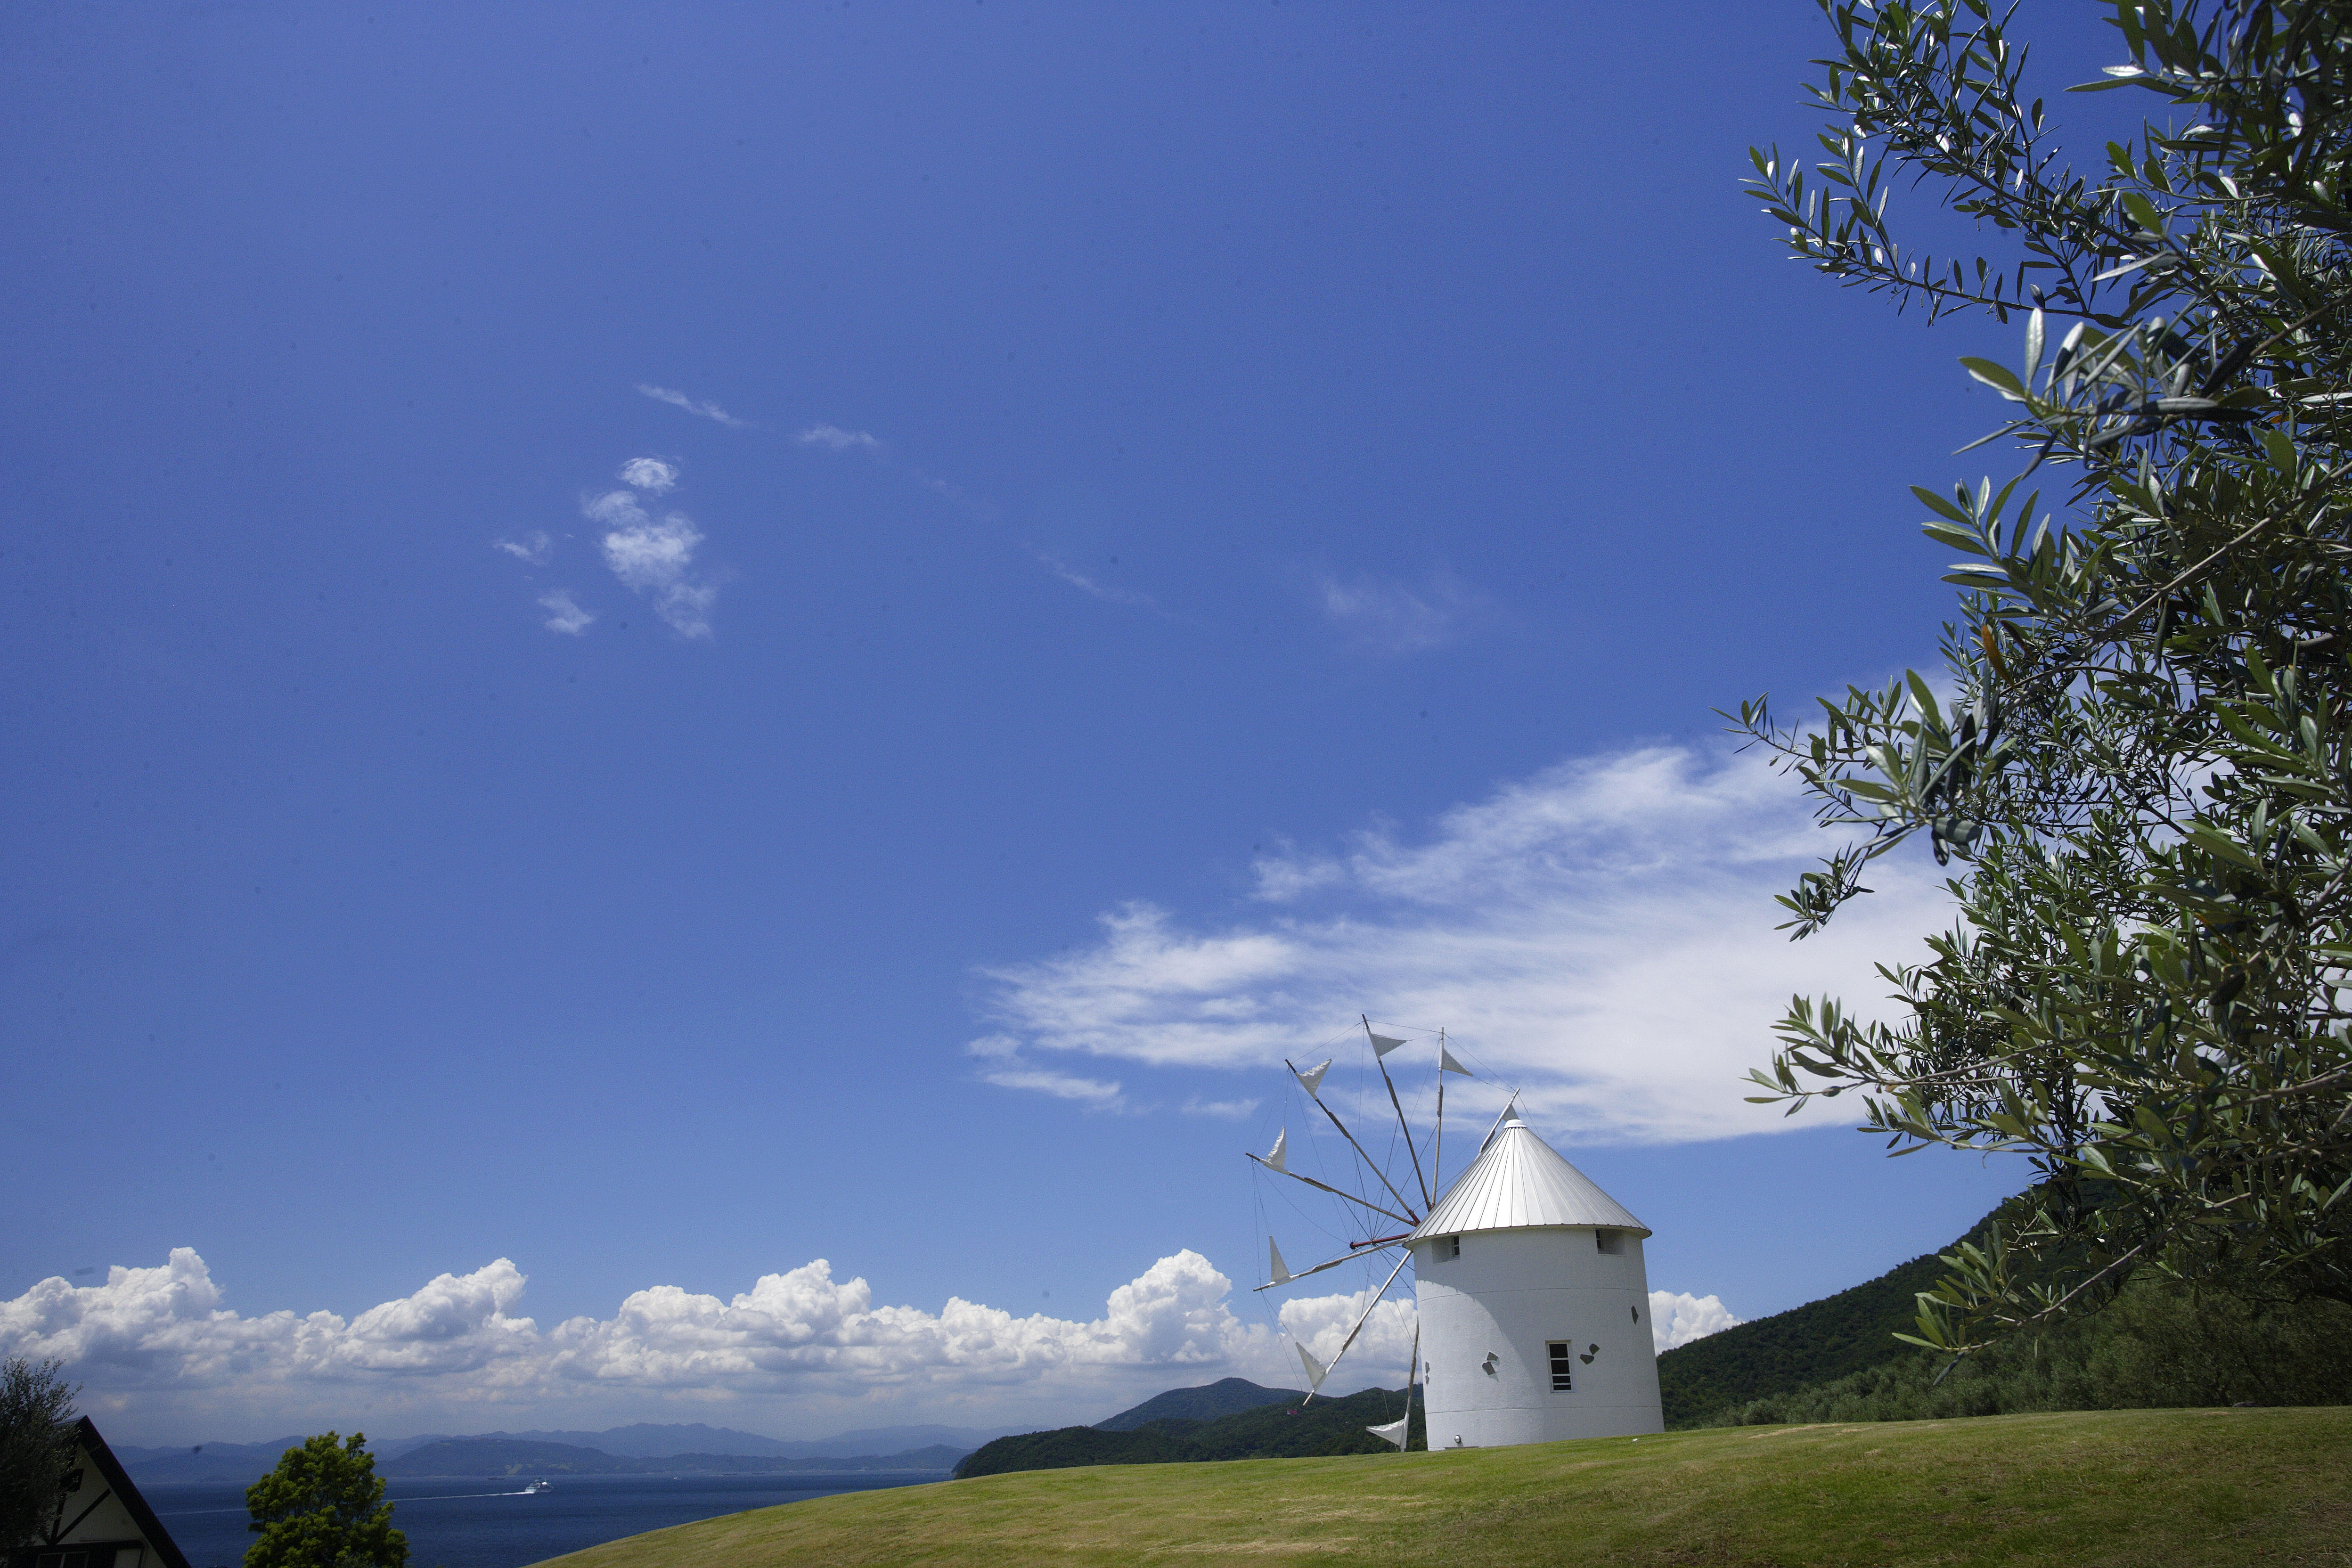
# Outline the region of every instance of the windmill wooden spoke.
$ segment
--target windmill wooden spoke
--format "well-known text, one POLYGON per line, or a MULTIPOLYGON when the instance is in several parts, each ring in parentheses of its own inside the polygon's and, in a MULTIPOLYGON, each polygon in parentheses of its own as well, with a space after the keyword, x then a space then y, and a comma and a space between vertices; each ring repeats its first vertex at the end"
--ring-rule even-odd
POLYGON ((1301 1401, 1302 1408, 1319 1390, 1320 1384, 1337 1365, 1355 1342, 1366 1321, 1411 1258, 1409 1250, 1405 1257, 1401 1257, 1390 1275, 1359 1317, 1340 1348, 1329 1363, 1322 1366, 1306 1400, 1301 1401))
POLYGON ((1412 1161, 1424 1211, 1433 1204, 1430 1184, 1421 1167, 1415 1143, 1392 1080, 1385 1066, 1385 1055, 1406 1043, 1402 1039, 1377 1035, 1370 1026, 1368 1016, 1359 1016, 1374 1049, 1375 1060, 1387 1088, 1407 1152, 1412 1161))
POLYGON ((1268 1170, 1301 1182, 1402 1224, 1410 1226, 1419 1223, 1416 1218, 1393 1213, 1358 1196, 1301 1173, 1288 1171, 1254 1153, 1246 1153, 1246 1157, 1268 1170))
MULTIPOLYGON (((1389 1179, 1378 1162, 1373 1161, 1334 1111, 1319 1099, 1319 1093, 1310 1089, 1309 1098, 1326 1115, 1355 1151, 1365 1164, 1395 1198, 1400 1206, 1411 1211, 1412 1204, 1389 1179)), ((1414 1215, 1408 1223, 1418 1224, 1419 1215, 1414 1215)), ((1297 1069, 1294 1067, 1290 1069, 1298 1077, 1297 1069)), ((1286 1067, 1291 1066, 1286 1058, 1286 1067)))
POLYGON ((1269 1251, 1276 1278, 1265 1284, 1253 1288, 1254 1292, 1278 1288, 1335 1268, 1377 1251, 1403 1243, 1408 1237, 1403 1235, 1351 1244, 1349 1251, 1300 1271, 1290 1272, 1283 1263, 1277 1245, 1269 1237, 1269 1251))

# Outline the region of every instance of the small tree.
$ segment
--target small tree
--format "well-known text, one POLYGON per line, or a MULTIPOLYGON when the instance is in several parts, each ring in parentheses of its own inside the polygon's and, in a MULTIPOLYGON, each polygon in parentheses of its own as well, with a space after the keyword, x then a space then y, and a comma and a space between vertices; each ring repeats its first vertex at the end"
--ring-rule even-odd
POLYGON ((2099 1300, 2140 1267, 2268 1299, 2352 1298, 2352 9, 2341 0, 2109 0, 2125 59, 2082 89, 2146 89, 2167 115, 2080 173, 2063 162, 2023 80, 2027 52, 1990 0, 1819 0, 1835 35, 1812 92, 1832 119, 1811 169, 1758 150, 1754 189, 1798 256, 1828 276, 1927 311, 1980 310, 2023 326, 2019 363, 1961 362, 2008 402, 2024 470, 2003 485, 1916 489, 1928 535, 1958 553, 1959 617, 1944 630, 1945 676, 1850 691, 1800 728, 1777 723, 1762 700, 1742 705, 1737 723, 1808 785, 1823 823, 1861 832, 1782 900, 1801 938, 1857 895, 1868 862, 1915 837, 1949 863, 1959 918, 1920 964, 1883 968, 1908 1016, 1864 1026, 1831 1000, 1794 1002, 1759 1100, 1856 1094, 1890 1146, 2026 1151, 2045 1176, 1923 1301, 1918 1339, 1956 1352, 2099 1300), (1923 180, 2005 249, 1960 259, 1905 245, 1887 213, 1890 194, 1923 180), (2066 493, 2061 521, 2011 502, 2037 468, 2066 493))
POLYGON ((409 1550, 404 1533, 391 1527, 394 1506, 383 1500, 386 1483, 373 1473, 373 1457, 365 1451, 362 1433, 340 1443, 338 1433, 310 1436, 301 1447, 286 1450, 275 1470, 247 1490, 251 1530, 261 1537, 246 1554, 247 1568, 404 1568, 409 1550))
POLYGON ((0 1550, 34 1542, 50 1520, 59 1498, 59 1482, 75 1460, 73 1399, 76 1390, 65 1383, 55 1360, 35 1364, 21 1357, 9 1357, 0 1364, 0 1550))

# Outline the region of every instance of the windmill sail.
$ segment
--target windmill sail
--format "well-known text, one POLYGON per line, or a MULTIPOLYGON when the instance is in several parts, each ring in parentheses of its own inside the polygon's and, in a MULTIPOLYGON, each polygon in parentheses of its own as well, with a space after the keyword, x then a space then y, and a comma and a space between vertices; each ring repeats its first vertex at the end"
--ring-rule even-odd
POLYGON ((1286 1127, 1278 1133, 1277 1140, 1272 1150, 1263 1162, 1267 1166, 1276 1171, 1287 1173, 1286 1165, 1286 1127))
POLYGON ((1294 1068, 1294 1074, 1310 1097, 1316 1097, 1321 1081, 1332 1064, 1332 1058, 1327 1058, 1323 1063, 1312 1068, 1301 1071, 1294 1068))
POLYGON ((1404 1448, 1408 1440, 1408 1432, 1410 1422, 1410 1408, 1406 1415, 1393 1422, 1382 1425, 1370 1426, 1365 1429, 1371 1434, 1393 1444, 1401 1450, 1404 1448))
POLYGON ((1328 1375, 1328 1369, 1316 1360, 1304 1345, 1296 1346, 1310 1383, 1310 1391, 1319 1391, 1320 1384, 1328 1375))
POLYGON ((1271 1274, 1270 1284, 1276 1286, 1288 1283, 1295 1278, 1289 1271, 1274 1238, 1269 1237, 1269 1247, 1271 1264, 1271 1274))
POLYGON ((1384 1058, 1388 1054, 1407 1043, 1402 1039, 1382 1036, 1368 1031, 1377 1058, 1384 1058))
POLYGON ((1441 1047, 1441 1058, 1440 1068, 1441 1072, 1451 1072, 1468 1077, 1475 1077, 1471 1070, 1457 1061, 1449 1051, 1441 1047))

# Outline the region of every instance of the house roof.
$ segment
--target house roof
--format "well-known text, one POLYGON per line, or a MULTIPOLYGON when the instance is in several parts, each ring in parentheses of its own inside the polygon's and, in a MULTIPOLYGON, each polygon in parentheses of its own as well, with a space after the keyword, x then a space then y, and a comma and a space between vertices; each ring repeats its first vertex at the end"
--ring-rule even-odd
POLYGON ((77 1424, 77 1438, 85 1455, 131 1517, 133 1523, 163 1568, 192 1568, 185 1557, 153 1512, 89 1417, 81 1417, 77 1424))
POLYGON ((1629 1230, 1645 1237, 1653 1232, 1542 1141, 1513 1110, 1507 1114, 1476 1159, 1454 1183, 1412 1234, 1412 1239, 1476 1231, 1546 1226, 1575 1226, 1629 1230))

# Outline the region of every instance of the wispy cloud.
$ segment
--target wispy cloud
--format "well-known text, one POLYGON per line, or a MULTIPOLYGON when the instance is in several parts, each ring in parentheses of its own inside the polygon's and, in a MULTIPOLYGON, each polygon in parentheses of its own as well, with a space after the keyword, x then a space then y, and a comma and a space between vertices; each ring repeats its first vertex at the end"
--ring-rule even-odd
POLYGON ((1787 1126, 1778 1113, 1744 1103, 1741 1079, 1769 1054, 1769 1025, 1793 992, 1839 991, 1864 1006, 1880 990, 1871 962, 1903 956, 1949 917, 1931 868, 1891 857, 1873 868, 1876 895, 1801 945, 1775 931, 1773 898, 1825 845, 1790 785, 1748 758, 1663 745, 1566 763, 1446 813, 1419 839, 1377 826, 1328 854, 1290 850, 1258 860, 1250 912, 1215 924, 1192 924, 1149 902, 1103 913, 1101 941, 1063 956, 982 971, 992 986, 982 1005, 1006 1050, 1042 1064, 1059 1055, 1180 1069, 1264 1071, 1357 1015, 1446 1025, 1491 1070, 1462 1092, 1465 1111, 1499 1105, 1500 1082, 1519 1085, 1540 1123, 1582 1139, 1675 1143, 1787 1126))
POLYGON ((697 400, 680 391, 639 383, 636 389, 644 395, 668 404, 730 428, 751 428, 750 422, 734 416, 715 403, 697 400))
POLYGON ((544 531, 533 531, 519 540, 501 537, 492 542, 493 547, 534 566, 545 565, 552 554, 552 538, 544 531))
POLYGON ((657 459, 638 458, 623 465, 619 476, 632 487, 583 498, 581 510, 586 519, 604 531, 600 544, 607 566, 625 587, 650 598, 658 615, 683 637, 706 637, 710 635, 709 613, 718 594, 715 583, 688 576, 696 552, 706 538, 683 511, 668 511, 657 519, 646 511, 638 493, 658 494, 676 487, 677 468, 657 459))
POLYGON ((1395 654, 1419 652, 1444 646, 1458 637, 1465 616, 1475 608, 1475 598, 1453 574, 1441 571, 1419 587, 1362 576, 1344 580, 1325 574, 1316 581, 1316 593, 1326 622, 1343 633, 1350 644, 1362 651, 1395 654))
POLYGON ((1255 1113, 1261 1102, 1258 1099, 1205 1100, 1194 1096, 1187 1100, 1179 1109, 1182 1114, 1234 1121, 1245 1120, 1255 1113))
POLYGON ((1087 1078, 1037 1066, 1022 1057, 1018 1042, 1007 1036, 991 1035, 970 1041, 965 1050, 984 1064, 978 1075, 980 1080, 1001 1088, 1036 1092, 1081 1104, 1091 1110, 1123 1111, 1129 1108, 1118 1081, 1087 1078))
POLYGON ((1078 571, 1054 555, 1033 548, 1027 552, 1058 579, 1091 595, 1110 603, 1150 607, 1154 603, 1149 595, 1106 585, 1078 571))
POLYGON ((886 444, 868 432, 849 430, 829 424, 818 424, 799 431, 794 438, 801 444, 821 446, 835 451, 859 450, 877 455, 887 450, 886 444))
POLYGON ((577 637, 582 635, 597 617, 575 603, 569 589, 558 589, 540 597, 538 604, 551 613, 543 625, 551 631, 577 637))

